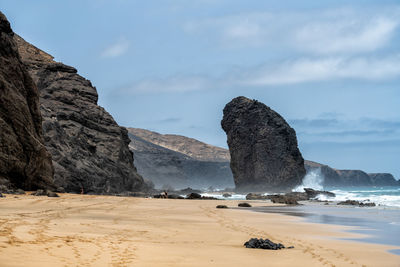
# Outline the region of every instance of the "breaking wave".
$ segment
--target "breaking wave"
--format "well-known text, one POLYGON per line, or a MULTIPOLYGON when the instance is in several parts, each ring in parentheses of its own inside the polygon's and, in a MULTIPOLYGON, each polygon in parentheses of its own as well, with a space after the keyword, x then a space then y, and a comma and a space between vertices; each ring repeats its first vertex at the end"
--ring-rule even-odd
POLYGON ((311 188, 317 190, 323 190, 323 187, 324 177, 321 172, 320 168, 310 170, 303 179, 302 184, 298 186, 291 191, 296 192, 304 192, 304 188, 311 188))

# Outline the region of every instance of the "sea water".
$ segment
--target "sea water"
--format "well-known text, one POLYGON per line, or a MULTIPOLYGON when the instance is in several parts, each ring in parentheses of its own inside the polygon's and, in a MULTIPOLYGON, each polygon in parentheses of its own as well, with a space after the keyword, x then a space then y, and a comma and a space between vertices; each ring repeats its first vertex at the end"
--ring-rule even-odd
MULTIPOLYGON (((303 178, 302 184, 296 187, 291 191, 296 192, 304 192, 304 188, 311 188, 317 190, 323 190, 335 193, 336 197, 327 197, 323 195, 317 196, 316 200, 327 200, 336 202, 350 200, 355 200, 363 202, 373 202, 380 208, 396 208, 400 209, 400 186, 374 187, 376 186, 364 187, 323 187, 324 179, 319 168, 307 172, 309 173, 303 178)), ((246 194, 234 194, 230 197, 223 197, 223 193, 215 192, 210 193, 202 193, 203 196, 211 196, 219 199, 242 200, 246 200, 246 194)), ((264 194, 274 194, 274 192, 267 192, 264 194)))
POLYGON ((302 185, 299 186, 293 189, 293 191, 298 192, 302 192, 306 188, 312 188, 316 190, 324 190, 329 191, 335 193, 336 197, 331 198, 321 195, 316 198, 319 200, 342 201, 349 200, 355 200, 363 202, 374 202, 377 206, 388 207, 395 207, 400 208, 400 186, 391 186, 381 187, 377 186, 361 187, 324 187, 323 184, 324 178, 319 168, 311 171, 304 177, 302 185))
POLYGON ((323 196, 318 196, 318 199, 323 200, 343 201, 348 200, 355 200, 365 202, 374 202, 377 206, 390 207, 395 207, 400 208, 400 187, 355 187, 329 188, 323 188, 334 193, 335 193, 336 197, 330 199, 323 196))

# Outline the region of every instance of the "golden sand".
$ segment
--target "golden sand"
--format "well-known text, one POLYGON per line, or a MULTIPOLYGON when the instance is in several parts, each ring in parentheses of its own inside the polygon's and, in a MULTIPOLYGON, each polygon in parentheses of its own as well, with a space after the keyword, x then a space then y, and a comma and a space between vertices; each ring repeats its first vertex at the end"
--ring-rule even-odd
MULTIPOLYGON (((236 208, 238 201, 146 199, 127 197, 97 196, 62 194, 60 198, 39 197, 27 195, 14 197, 10 195, 0 200, 0 266, 199 266, 388 266, 400 266, 400 257, 385 251, 395 247, 338 240, 338 238, 358 237, 357 235, 343 232, 346 227, 306 223, 299 218, 276 214, 259 213, 241 209, 215 209, 216 205, 223 204, 236 208), (268 238, 275 242, 280 242, 287 246, 292 245, 296 248, 275 251, 243 248, 243 243, 253 237, 268 238)), ((248 201, 254 205, 268 205, 259 201, 248 201)))

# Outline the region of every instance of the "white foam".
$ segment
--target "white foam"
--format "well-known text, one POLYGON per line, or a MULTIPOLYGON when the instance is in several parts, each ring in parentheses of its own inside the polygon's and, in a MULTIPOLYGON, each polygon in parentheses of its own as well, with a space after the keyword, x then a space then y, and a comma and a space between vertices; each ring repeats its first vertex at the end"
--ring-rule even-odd
POLYGON ((304 192, 304 188, 311 188, 317 190, 323 190, 323 186, 322 185, 324 181, 324 177, 321 172, 321 168, 315 168, 317 169, 310 170, 303 179, 302 184, 298 186, 291 191, 296 192, 304 192))
MULTIPOLYGON (((350 191, 336 190, 331 191, 336 194, 336 197, 327 199, 325 196, 321 195, 316 198, 322 200, 344 201, 349 200, 355 200, 363 202, 373 202, 377 205, 389 206, 396 207, 400 207, 400 195, 370 194, 374 192, 370 190, 362 191, 350 191)), ((378 192, 380 191, 375 191, 378 192)))
POLYGON ((209 197, 214 197, 218 199, 235 200, 244 200, 246 199, 246 195, 240 194, 231 194, 231 197, 224 197, 223 194, 219 193, 201 193, 202 196, 209 197))

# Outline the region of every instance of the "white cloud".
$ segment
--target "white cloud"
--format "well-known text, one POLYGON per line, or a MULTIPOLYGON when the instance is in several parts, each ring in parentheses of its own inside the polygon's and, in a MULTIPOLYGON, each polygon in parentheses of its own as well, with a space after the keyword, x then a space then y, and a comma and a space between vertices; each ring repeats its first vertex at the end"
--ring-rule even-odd
POLYGON ((391 41, 400 24, 400 9, 397 5, 391 8, 384 8, 376 10, 354 9, 321 10, 295 13, 287 12, 267 13, 269 12, 245 13, 188 22, 184 27, 185 32, 199 35, 203 34, 224 46, 231 47, 274 46, 280 47, 282 45, 306 52, 316 54, 344 53, 348 54, 374 51, 383 47, 391 41))
POLYGON ((390 40, 396 29, 399 24, 399 18, 379 17, 372 19, 339 19, 327 22, 313 22, 306 25, 302 26, 295 32, 294 41, 303 48, 310 51, 324 54, 342 52, 340 53, 363 52, 367 52, 376 50, 387 44, 390 40))
POLYGON ((113 58, 118 57, 124 54, 128 51, 130 45, 129 41, 124 38, 122 38, 116 42, 108 47, 102 51, 101 56, 105 58, 113 58))
POLYGON ((400 78, 400 55, 392 55, 392 56, 384 58, 350 57, 304 58, 286 62, 267 65, 250 69, 243 69, 230 72, 218 78, 209 77, 204 75, 181 75, 173 76, 162 79, 154 79, 142 80, 125 87, 120 90, 121 93, 127 93, 140 94, 144 93, 185 92, 216 89, 245 87, 249 89, 254 87, 280 85, 286 85, 313 82, 349 79, 363 81, 379 81, 400 78))
POLYGON ((241 83, 248 85, 259 86, 268 85, 291 84, 301 83, 305 82, 322 81, 338 79, 376 80, 380 80, 400 77, 400 56, 397 55, 385 58, 371 58, 357 57, 353 58, 335 57, 308 59, 308 58, 285 62, 279 65, 262 67, 246 73, 241 83))
POLYGON ((210 85, 210 79, 206 77, 198 76, 173 76, 168 78, 162 79, 154 79, 144 80, 140 81, 122 89, 122 91, 126 92, 137 93, 147 93, 170 92, 183 92, 196 91, 208 88, 210 85))

